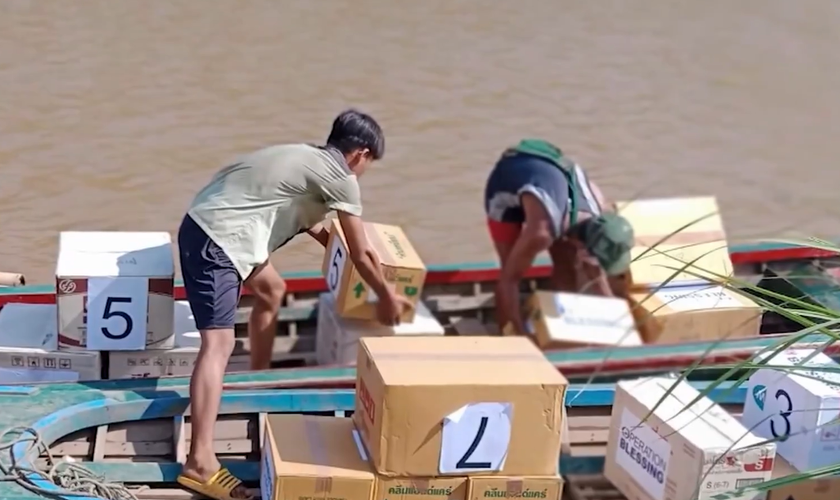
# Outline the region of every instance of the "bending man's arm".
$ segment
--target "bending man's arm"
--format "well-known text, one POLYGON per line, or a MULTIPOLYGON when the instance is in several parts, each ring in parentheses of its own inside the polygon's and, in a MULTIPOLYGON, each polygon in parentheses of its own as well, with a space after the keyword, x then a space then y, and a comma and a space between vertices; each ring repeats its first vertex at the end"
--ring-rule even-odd
POLYGON ((533 194, 525 193, 521 197, 521 202, 525 215, 525 224, 506 261, 502 268, 498 288, 498 297, 499 301, 497 305, 503 324, 499 326, 504 329, 507 321, 511 323, 515 330, 520 333, 526 333, 520 309, 519 290, 519 284, 524 274, 528 270, 539 253, 549 248, 554 240, 551 229, 551 223, 547 213, 541 202, 533 194))
POLYGON ((329 232, 326 228, 323 223, 319 223, 306 231, 311 237, 317 241, 326 248, 328 241, 329 236, 329 232))
POLYGON ((378 256, 369 245, 361 218, 345 212, 338 212, 338 217, 344 234, 347 240, 349 254, 352 261, 364 281, 371 287, 378 297, 383 298, 392 293, 387 287, 378 256))
MULTIPOLYGON (((363 222, 360 217, 362 212, 361 196, 356 176, 352 175, 330 184, 320 186, 320 193, 329 209, 337 212, 339 222, 347 241, 349 256, 362 278, 380 298, 388 298, 391 293, 386 285, 378 256, 369 245, 364 229, 363 222)), ((317 225, 308 231, 310 235, 322 242, 325 247, 327 243, 328 231, 321 227, 319 232, 317 225)))

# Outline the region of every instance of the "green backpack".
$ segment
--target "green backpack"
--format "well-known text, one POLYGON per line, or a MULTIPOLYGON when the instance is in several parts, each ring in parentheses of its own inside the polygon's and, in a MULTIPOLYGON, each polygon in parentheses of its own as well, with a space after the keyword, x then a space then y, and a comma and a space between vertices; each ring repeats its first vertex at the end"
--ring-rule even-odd
POLYGON ((547 141, 540 139, 523 139, 517 145, 510 148, 505 152, 505 155, 516 154, 526 154, 538 157, 547 160, 560 169, 567 179, 569 188, 570 210, 570 226, 574 226, 577 222, 578 208, 578 199, 579 193, 577 177, 574 162, 564 156, 561 150, 547 141))

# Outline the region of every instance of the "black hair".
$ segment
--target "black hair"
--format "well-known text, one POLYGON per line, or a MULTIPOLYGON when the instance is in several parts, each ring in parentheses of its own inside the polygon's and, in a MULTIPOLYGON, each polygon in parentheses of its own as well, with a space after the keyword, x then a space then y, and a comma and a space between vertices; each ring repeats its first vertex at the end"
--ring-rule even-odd
POLYGON ((349 109, 338 115, 333 122, 331 131, 327 139, 327 145, 334 147, 346 155, 363 148, 369 149, 374 159, 379 160, 384 156, 385 142, 384 135, 380 126, 371 116, 353 109, 349 109))

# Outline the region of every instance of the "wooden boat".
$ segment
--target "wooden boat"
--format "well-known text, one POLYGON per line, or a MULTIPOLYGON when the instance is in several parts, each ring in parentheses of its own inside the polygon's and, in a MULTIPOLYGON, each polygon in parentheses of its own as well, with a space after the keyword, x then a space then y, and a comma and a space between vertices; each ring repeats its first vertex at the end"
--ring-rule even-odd
MULTIPOLYGON (((38 434, 55 458, 70 457, 109 482, 124 482, 128 487, 149 486, 147 490, 138 492, 137 497, 149 500, 177 500, 191 498, 190 494, 173 486, 188 447, 189 421, 187 389, 189 378, 170 378, 0 387, 0 405, 8 409, 0 415, 1 427, 25 426, 38 434)), ((304 413, 349 416, 353 408, 353 391, 326 386, 320 389, 294 389, 305 368, 228 375, 216 432, 216 451, 230 470, 251 485, 258 484, 262 421, 267 413, 304 413)), ((567 480, 567 498, 576 500, 621 499, 601 477, 614 387, 611 383, 571 386, 567 398, 570 434, 569 446, 559 458, 560 470, 567 480)), ((747 391, 725 383, 712 391, 711 397, 732 413, 739 413, 747 391)), ((0 454, 0 461, 7 464, 14 460, 22 467, 36 466, 42 471, 47 465, 46 452, 33 457, 34 464, 25 460, 26 443, 19 443, 0 454)), ((38 497, 15 483, 0 481, 0 498, 7 500, 30 500, 38 497)), ((33 478, 32 483, 49 490, 56 487, 43 480, 33 478)), ((93 499, 86 496, 58 497, 62 498, 93 499)), ((706 383, 694 382, 700 388, 706 383)))
MULTIPOLYGON (((716 344, 705 342, 612 349, 595 348, 547 352, 547 357, 570 378, 587 378, 595 374, 606 380, 632 373, 650 373, 685 368, 703 357, 705 365, 723 364, 745 359, 779 339, 774 335, 763 335, 758 338, 729 340, 716 344)), ((430 267, 424 292, 424 301, 450 333, 457 333, 464 320, 486 322, 492 318, 493 301, 491 291, 499 272, 496 264, 487 262, 430 267)), ((320 273, 286 273, 288 291, 286 302, 279 312, 278 337, 275 342, 272 368, 309 365, 314 359, 316 308, 317 296, 327 289, 320 273)), ((832 252, 809 247, 781 244, 732 245, 730 253, 738 277, 756 283, 767 266, 784 267, 816 260, 840 264, 840 256, 832 252)), ((55 303, 54 287, 48 285, 11 288, 0 288, 0 307, 11 302, 36 303, 55 303)), ((301 374, 298 382, 301 387, 314 387, 323 382, 350 387, 354 380, 347 369, 312 369, 287 373, 301 374)), ((239 338, 234 356, 246 357, 250 347, 243 328, 249 314, 250 300, 246 290, 241 302, 237 322, 244 324, 237 334, 239 338)), ((548 275, 550 269, 546 262, 538 262, 526 275, 537 284, 548 275)), ((177 284, 175 294, 177 299, 184 299, 184 289, 177 284)), ((779 329, 768 320, 763 329, 771 331, 779 329)), ((828 349, 829 354, 840 353, 839 346, 828 349)), ((703 372, 708 376, 716 376, 710 372, 703 372)))
MULTIPOLYGON (((192 495, 172 486, 189 445, 188 377, 156 378, 22 386, 0 386, 0 403, 6 410, 0 414, 0 428, 25 427, 24 436, 36 432, 54 457, 70 457, 110 482, 124 482, 130 486, 145 485, 150 488, 136 495, 147 500, 179 500, 192 495)), ((775 341, 773 334, 759 338, 728 341, 714 348, 708 343, 650 346, 614 350, 605 362, 603 348, 547 352, 547 357, 574 381, 567 400, 570 432, 569 447, 559 459, 561 471, 566 477, 569 500, 617 500, 622 498, 600 477, 614 386, 604 380, 686 367, 707 353, 710 363, 726 364, 747 357, 775 341), (595 373, 602 375, 593 383, 580 383, 595 373)), ((313 367, 230 374, 225 379, 225 390, 217 432, 216 451, 234 473, 254 485, 258 480, 262 421, 264 414, 282 412, 326 414, 346 417, 352 410, 355 370, 350 367, 313 367)), ((499 273, 490 263, 431 269, 425 300, 447 326, 457 317, 482 318, 487 315, 490 287, 499 273)), ((311 341, 314 297, 325 287, 320 276, 311 274, 287 276, 291 298, 279 315, 284 325, 283 342, 292 347, 311 341)), ((734 248, 731 255, 741 277, 758 276, 769 263, 783 265, 815 259, 837 260, 833 253, 786 245, 760 245, 734 248)), ((0 291, 0 305, 12 302, 50 303, 56 299, 51 287, 26 287, 0 291)), ((19 441, 13 446, 0 450, 0 464, 17 463, 18 467, 45 466, 46 452, 27 458, 27 442, 19 441)), ((739 413, 746 391, 725 383, 714 390, 710 396, 732 413, 739 413)), ((38 496, 15 482, 0 480, 0 498, 7 500, 30 500, 38 496)), ((546 277, 549 268, 542 264, 531 269, 528 277, 537 280, 546 277)), ((53 492, 56 486, 30 474, 30 483, 53 492)), ((291 361, 296 349, 291 349, 281 361, 291 361)), ((691 383, 701 387, 707 383, 697 379, 691 383)), ((240 312, 247 314, 247 297, 240 312)), ((83 499, 89 496, 57 497, 83 499)))

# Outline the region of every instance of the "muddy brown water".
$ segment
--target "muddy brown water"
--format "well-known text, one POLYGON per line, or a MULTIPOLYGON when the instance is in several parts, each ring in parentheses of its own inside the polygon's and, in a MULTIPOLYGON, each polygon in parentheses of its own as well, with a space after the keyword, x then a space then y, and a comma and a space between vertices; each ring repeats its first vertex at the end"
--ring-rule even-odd
MULTIPOLYGON (((31 282, 50 282, 54 268, 59 230, 175 230, 192 195, 233 155, 276 142, 322 141, 335 114, 351 104, 373 113, 386 128, 387 158, 363 179, 366 219, 403 225, 427 263, 450 263, 494 258, 483 221, 482 193, 485 174, 502 148, 526 134, 552 138, 589 170, 610 197, 716 194, 732 240, 795 233, 840 236, 837 188, 840 182, 840 4, 826 0, 763 0, 688 2, 584 2, 443 0, 385 2, 370 0, 289 1, 89 0, 82 2, 2 1, 0 13, 0 271, 24 272, 31 282)), ((276 258, 283 271, 318 269, 322 253, 303 236, 276 258)))

